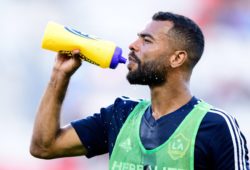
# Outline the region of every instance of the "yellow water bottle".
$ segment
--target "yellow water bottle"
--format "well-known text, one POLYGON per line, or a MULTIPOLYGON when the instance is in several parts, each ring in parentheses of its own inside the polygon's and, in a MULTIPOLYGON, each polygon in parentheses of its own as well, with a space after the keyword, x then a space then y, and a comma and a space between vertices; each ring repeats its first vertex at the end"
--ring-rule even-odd
POLYGON ((126 63, 126 59, 122 55, 122 49, 114 44, 113 42, 97 38, 68 27, 58 24, 54 22, 49 22, 47 25, 42 42, 42 48, 50 50, 57 52, 66 53, 71 56, 71 51, 75 49, 79 49, 81 58, 86 61, 101 67, 104 68, 112 68, 112 69, 116 68, 119 63, 126 63))

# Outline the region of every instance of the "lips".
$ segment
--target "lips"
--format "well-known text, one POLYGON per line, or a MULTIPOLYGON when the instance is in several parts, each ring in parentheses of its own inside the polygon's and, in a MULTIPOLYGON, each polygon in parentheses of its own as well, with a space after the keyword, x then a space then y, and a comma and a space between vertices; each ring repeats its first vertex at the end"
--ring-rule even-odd
POLYGON ((132 61, 138 63, 139 58, 133 53, 135 52, 130 52, 128 56, 129 56, 128 59, 130 61, 132 61))
POLYGON ((136 59, 131 55, 129 55, 128 60, 131 61, 136 62, 136 59))
POLYGON ((140 62, 139 58, 135 53, 134 51, 131 51, 128 56, 128 62, 129 60, 127 67, 129 70, 130 71, 134 68, 132 67, 136 67, 134 66, 140 64, 140 62))
POLYGON ((137 62, 135 58, 130 55, 129 55, 128 59, 129 61, 127 67, 129 71, 131 71, 133 66, 136 64, 137 64, 137 62))

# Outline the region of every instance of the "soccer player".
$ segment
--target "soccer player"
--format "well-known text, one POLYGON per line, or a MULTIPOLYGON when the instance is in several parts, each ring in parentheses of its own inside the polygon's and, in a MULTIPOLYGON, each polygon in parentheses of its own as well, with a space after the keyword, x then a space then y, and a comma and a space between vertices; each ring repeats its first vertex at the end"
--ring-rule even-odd
POLYGON ((248 153, 245 137, 241 132, 237 123, 233 117, 221 110, 216 108, 196 97, 190 92, 189 83, 193 69, 202 56, 204 45, 204 38, 201 30, 193 21, 184 16, 167 12, 159 12, 153 15, 152 20, 138 35, 137 39, 129 46, 130 51, 129 58, 127 79, 132 84, 148 85, 150 89, 151 100, 133 100, 127 97, 119 97, 108 107, 102 108, 98 114, 73 122, 65 127, 61 127, 59 122, 61 106, 71 77, 81 64, 78 50, 73 51, 74 56, 67 56, 59 53, 56 59, 49 84, 43 97, 35 121, 30 151, 32 155, 39 158, 48 159, 71 156, 85 155, 89 158, 99 154, 109 153, 110 157, 109 168, 113 170, 121 170, 126 169, 135 170, 139 169, 170 170, 190 170, 194 169, 211 170, 219 169, 228 170, 249 170, 248 153))

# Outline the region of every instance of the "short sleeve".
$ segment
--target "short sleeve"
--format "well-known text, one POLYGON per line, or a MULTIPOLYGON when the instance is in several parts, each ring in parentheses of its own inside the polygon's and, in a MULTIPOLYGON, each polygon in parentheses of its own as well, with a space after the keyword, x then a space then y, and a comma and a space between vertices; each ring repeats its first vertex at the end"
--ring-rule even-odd
POLYGON ((94 156, 112 152, 116 138, 122 126, 126 119, 129 114, 133 109, 138 102, 137 101, 133 101, 126 97, 120 97, 115 100, 114 104, 111 105, 105 108, 100 108, 100 113, 96 113, 92 116, 71 122, 72 127, 74 128, 82 143, 87 150, 87 154, 86 157, 89 158, 94 156))
POLYGON ((211 169, 224 169, 231 170, 238 169, 236 170, 245 169, 249 168, 248 157, 248 151, 245 138, 240 130, 235 118, 228 114, 220 110, 212 109, 206 116, 206 121, 203 120, 203 124, 206 122, 206 126, 203 126, 203 129, 207 129, 206 138, 208 142, 208 147, 203 150, 207 150, 209 157, 205 158, 209 163, 208 163, 211 167, 211 169))
POLYGON ((86 148, 88 152, 87 153, 86 157, 90 158, 96 155, 99 155, 104 154, 108 152, 107 135, 107 127, 105 123, 108 118, 109 120, 108 116, 112 114, 113 110, 113 105, 110 105, 110 106, 106 108, 102 108, 99 113, 97 113, 92 116, 87 117, 87 118, 71 122, 71 124, 75 130, 79 137, 82 143, 86 148))

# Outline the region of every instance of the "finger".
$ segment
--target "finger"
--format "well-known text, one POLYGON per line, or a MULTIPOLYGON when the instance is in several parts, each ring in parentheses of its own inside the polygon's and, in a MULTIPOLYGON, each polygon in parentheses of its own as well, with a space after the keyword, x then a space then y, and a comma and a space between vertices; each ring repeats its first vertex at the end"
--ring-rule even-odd
POLYGON ((78 49, 76 49, 72 51, 72 54, 73 56, 77 54, 80 54, 80 50, 78 49))
POLYGON ((72 51, 73 58, 79 62, 83 62, 82 61, 81 59, 82 59, 81 55, 80 50, 77 49, 72 51))
POLYGON ((65 53, 63 53, 59 51, 57 54, 56 59, 56 61, 63 61, 68 59, 70 57, 65 53))

